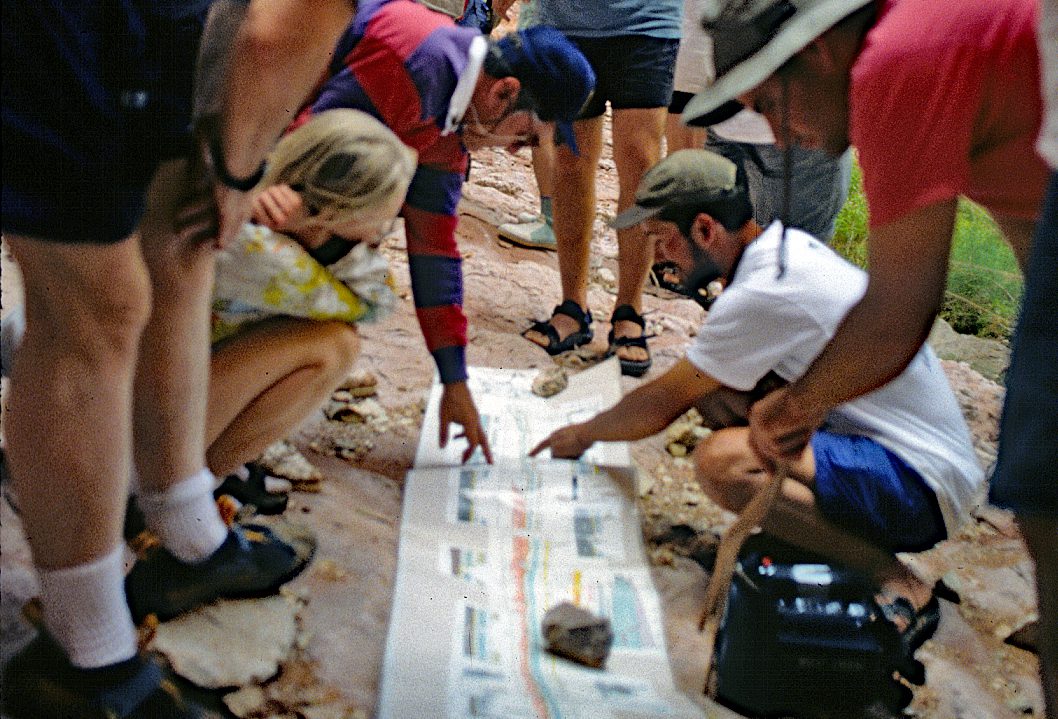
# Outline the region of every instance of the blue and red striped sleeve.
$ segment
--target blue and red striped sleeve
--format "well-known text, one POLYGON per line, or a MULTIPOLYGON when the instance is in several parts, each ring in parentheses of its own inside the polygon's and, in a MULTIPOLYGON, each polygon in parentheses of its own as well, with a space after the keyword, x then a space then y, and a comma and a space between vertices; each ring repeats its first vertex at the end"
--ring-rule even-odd
POLYGON ((455 239, 455 230, 458 219, 456 211, 465 174, 466 155, 457 137, 449 135, 443 138, 431 148, 431 156, 451 145, 448 161, 434 164, 421 163, 415 174, 403 209, 412 288, 418 319, 429 349, 437 364, 442 382, 448 383, 466 380, 465 350, 467 321, 462 309, 463 291, 461 258, 455 239))

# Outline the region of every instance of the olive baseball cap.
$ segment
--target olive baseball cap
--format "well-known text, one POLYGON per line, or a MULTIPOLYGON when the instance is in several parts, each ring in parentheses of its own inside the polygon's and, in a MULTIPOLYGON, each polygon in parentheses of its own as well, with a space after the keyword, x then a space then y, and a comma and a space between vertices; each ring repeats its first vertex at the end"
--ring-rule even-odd
POLYGON ((686 149, 673 153, 645 173, 636 192, 634 205, 616 216, 609 224, 616 229, 623 229, 634 226, 659 215, 667 209, 678 206, 696 206, 708 207, 709 203, 729 197, 738 187, 738 168, 734 162, 716 153, 701 149, 686 149))

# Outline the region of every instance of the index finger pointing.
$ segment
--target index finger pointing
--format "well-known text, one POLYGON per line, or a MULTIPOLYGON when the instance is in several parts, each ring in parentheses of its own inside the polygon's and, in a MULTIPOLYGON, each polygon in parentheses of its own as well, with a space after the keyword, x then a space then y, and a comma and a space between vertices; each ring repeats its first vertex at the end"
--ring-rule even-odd
POLYGON ((539 443, 529 452, 529 456, 534 456, 550 446, 550 436, 539 443))
POLYGON ((487 437, 483 432, 479 432, 480 444, 482 451, 488 464, 493 464, 493 459, 489 443, 487 437))

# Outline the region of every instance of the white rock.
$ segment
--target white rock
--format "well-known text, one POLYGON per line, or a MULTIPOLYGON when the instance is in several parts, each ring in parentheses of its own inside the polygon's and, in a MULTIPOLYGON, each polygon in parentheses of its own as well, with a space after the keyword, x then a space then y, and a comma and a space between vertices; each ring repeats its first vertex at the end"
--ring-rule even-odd
POLYGON ((328 704, 326 705, 320 705, 308 706, 299 708, 299 713, 307 719, 346 719, 351 715, 345 707, 334 704, 328 704))
POLYGON ((263 682, 277 673, 280 664, 290 653, 296 639, 298 602, 285 596, 275 596, 262 599, 218 602, 159 625, 152 643, 154 649, 165 655, 175 672, 199 686, 213 689, 263 682))
POLYGON ((645 497, 652 492, 656 484, 656 480, 653 475, 641 471, 638 475, 638 492, 640 497, 645 497))
POLYGON ((349 409, 364 421, 374 425, 378 425, 389 422, 389 415, 382 405, 373 399, 365 399, 350 405, 349 409))
POLYGON ((252 716, 265 708, 268 698, 263 689, 255 684, 240 689, 223 697, 224 703, 232 713, 241 718, 252 716))
POLYGON ((307 460, 293 445, 284 440, 270 445, 262 454, 258 462, 272 476, 291 480, 296 488, 303 488, 307 485, 314 485, 322 481, 323 477, 322 473, 307 460))

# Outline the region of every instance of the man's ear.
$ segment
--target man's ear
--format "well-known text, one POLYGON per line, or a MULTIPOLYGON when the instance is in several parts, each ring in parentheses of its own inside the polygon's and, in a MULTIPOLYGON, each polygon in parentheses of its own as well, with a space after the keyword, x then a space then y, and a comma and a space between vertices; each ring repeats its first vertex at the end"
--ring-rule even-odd
POLYGON ((521 84, 519 79, 514 77, 507 77, 496 80, 489 92, 494 100, 506 106, 514 101, 517 97, 521 88, 521 84))
POLYGON ((706 250, 710 248, 716 238, 716 233, 715 220, 707 213, 701 212, 696 215, 691 226, 691 240, 701 249, 706 250))

